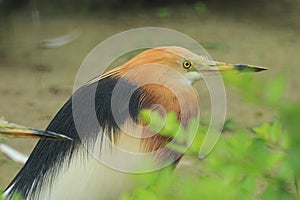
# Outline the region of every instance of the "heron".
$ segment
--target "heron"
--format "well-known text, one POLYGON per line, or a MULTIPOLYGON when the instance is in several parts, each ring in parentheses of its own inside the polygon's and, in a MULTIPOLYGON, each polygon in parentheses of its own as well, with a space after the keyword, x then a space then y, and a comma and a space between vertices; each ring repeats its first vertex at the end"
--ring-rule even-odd
MULTIPOLYGON (((47 127, 46 131, 60 133, 72 138, 72 141, 66 140, 40 140, 35 147, 26 163, 5 190, 4 195, 7 199, 11 199, 17 192, 24 199, 54 200, 61 199, 109 199, 116 198, 125 191, 133 187, 127 173, 114 169, 100 162, 94 155, 104 156, 109 159, 118 159, 119 164, 130 165, 126 157, 114 156, 114 148, 118 147, 130 152, 138 153, 153 152, 164 147, 170 138, 156 133, 146 128, 140 133, 139 127, 147 126, 137 117, 142 109, 163 109, 162 115, 168 112, 175 112, 178 122, 185 127, 190 118, 194 117, 199 113, 198 97, 191 88, 195 82, 202 78, 201 73, 210 74, 221 71, 251 71, 255 72, 267 70, 263 67, 244 64, 232 64, 224 62, 211 61, 185 48, 176 46, 164 46, 145 50, 123 64, 91 80, 76 90, 67 102, 61 108, 47 127), (131 93, 128 103, 129 115, 125 113, 123 98, 127 93, 131 93), (113 91, 118 85, 122 87, 116 95, 113 91), (137 132, 148 137, 133 137, 137 132), (133 126, 129 124, 130 119, 140 126, 133 126), (94 125, 93 114, 97 120, 97 125, 94 125), (165 87, 164 83, 173 88, 165 87), (184 97, 179 101, 178 96, 184 97), (94 112, 87 107, 92 107, 94 112), (144 83, 145 79, 150 81, 144 83), (78 112, 77 107, 81 107, 78 112)), ((176 158, 170 165, 176 166, 182 155, 178 156, 178 152, 169 149, 161 152, 157 156, 154 152, 152 157, 156 157, 155 162, 160 162, 167 159, 176 158)))

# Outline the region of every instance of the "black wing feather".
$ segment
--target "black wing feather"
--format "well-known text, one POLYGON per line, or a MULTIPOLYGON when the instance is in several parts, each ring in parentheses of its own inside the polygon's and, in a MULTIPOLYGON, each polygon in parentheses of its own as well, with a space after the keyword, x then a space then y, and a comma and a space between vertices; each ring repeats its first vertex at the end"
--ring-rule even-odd
MULTIPOLYGON (((33 195, 37 195, 45 181, 53 181, 45 178, 47 173, 51 173, 53 178, 58 171, 62 164, 66 159, 70 161, 74 153, 78 148, 84 136, 79 137, 74 121, 72 107, 72 98, 70 98, 59 111, 49 125, 46 130, 56 132, 71 137, 74 141, 46 140, 40 140, 35 147, 28 160, 7 188, 12 187, 7 197, 10 197, 17 192, 24 198, 33 195)), ((124 86, 124 92, 135 89, 136 87, 125 80, 111 77, 107 77, 91 85, 84 86, 78 89, 73 95, 76 99, 77 105, 79 101, 80 106, 90 106, 90 102, 95 102, 95 107, 99 125, 97 126, 90 124, 90 113, 83 110, 82 113, 79 113, 82 118, 82 125, 86 134, 84 139, 92 139, 96 137, 99 132, 100 127, 110 129, 118 129, 111 112, 111 98, 113 89, 118 81, 122 81, 122 85, 124 86), (96 86, 96 95, 89 95, 95 91, 96 86), (91 101, 91 98, 95 98, 95 101, 91 101)), ((130 101, 130 113, 132 117, 136 119, 139 111, 139 101, 141 92, 139 90, 135 90, 130 101)), ((124 105, 119 104, 120 108, 118 108, 121 116, 124 109, 124 105)), ((121 91, 120 96, 120 102, 123 95, 121 91)), ((110 138, 116 136, 109 136, 110 138)))

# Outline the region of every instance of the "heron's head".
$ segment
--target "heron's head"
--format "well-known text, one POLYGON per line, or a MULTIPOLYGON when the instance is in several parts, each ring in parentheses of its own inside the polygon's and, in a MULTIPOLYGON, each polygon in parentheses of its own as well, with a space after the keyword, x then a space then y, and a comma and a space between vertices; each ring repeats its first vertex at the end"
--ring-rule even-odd
MULTIPOLYGON (((147 50, 139 54, 120 67, 121 69, 118 74, 121 75, 126 73, 130 70, 142 66, 152 64, 157 64, 169 67, 173 69, 177 72, 185 77, 191 84, 196 81, 201 79, 203 75, 207 75, 214 74, 217 72, 227 71, 230 70, 244 72, 257 72, 262 71, 268 69, 264 67, 242 64, 232 64, 224 62, 214 61, 210 60, 207 58, 196 54, 184 48, 175 46, 167 46, 165 47, 160 47, 147 50)), ((164 75, 164 70, 160 72, 164 75)))

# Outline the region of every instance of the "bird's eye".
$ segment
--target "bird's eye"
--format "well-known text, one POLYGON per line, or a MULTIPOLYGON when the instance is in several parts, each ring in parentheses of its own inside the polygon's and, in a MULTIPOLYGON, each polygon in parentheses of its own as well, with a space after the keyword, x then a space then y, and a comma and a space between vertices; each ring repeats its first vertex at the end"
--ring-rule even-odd
POLYGON ((183 66, 185 69, 189 69, 191 66, 192 65, 191 62, 187 61, 185 61, 183 62, 183 66))

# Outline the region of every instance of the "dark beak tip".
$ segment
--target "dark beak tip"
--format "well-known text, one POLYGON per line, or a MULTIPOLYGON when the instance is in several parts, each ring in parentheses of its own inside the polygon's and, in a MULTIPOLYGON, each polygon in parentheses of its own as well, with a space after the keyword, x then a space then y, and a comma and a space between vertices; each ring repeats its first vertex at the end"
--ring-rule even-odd
POLYGON ((256 67, 254 71, 257 72, 268 70, 268 68, 264 67, 257 67, 257 69, 256 67))
POLYGON ((240 71, 257 72, 268 70, 268 68, 259 66, 253 66, 245 64, 236 64, 232 65, 234 66, 236 70, 240 71))
POLYGON ((35 131, 34 132, 38 135, 39 135, 41 139, 45 139, 60 140, 70 140, 72 141, 73 139, 65 135, 60 134, 50 131, 42 131, 37 129, 31 128, 28 129, 35 131))

